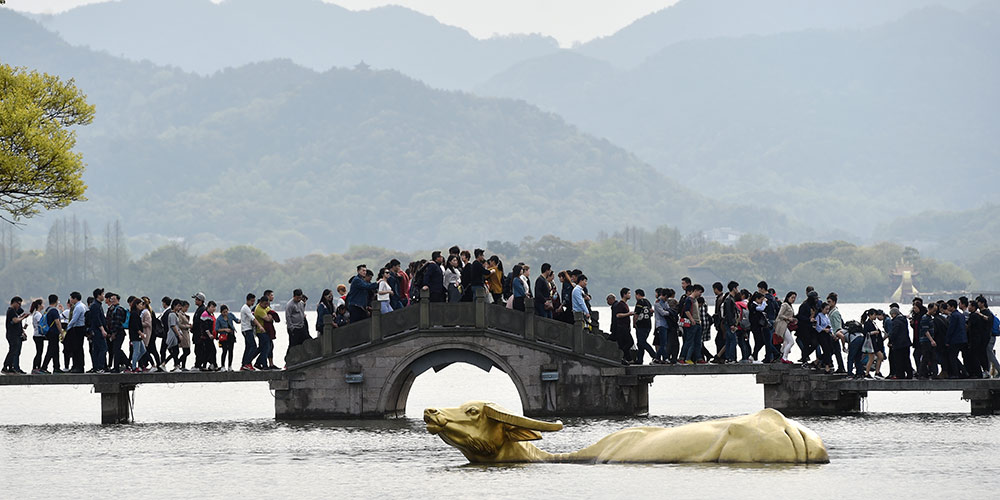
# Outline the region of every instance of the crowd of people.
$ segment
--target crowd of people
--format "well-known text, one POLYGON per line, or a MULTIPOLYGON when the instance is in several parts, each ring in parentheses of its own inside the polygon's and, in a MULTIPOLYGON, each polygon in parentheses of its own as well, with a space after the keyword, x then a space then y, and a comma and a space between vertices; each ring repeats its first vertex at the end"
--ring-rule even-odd
MULTIPOLYGON (((519 262, 507 273, 499 256, 486 257, 483 249, 463 250, 455 246, 446 255, 436 250, 429 260, 412 261, 404 271, 399 260, 393 259, 375 272, 360 264, 347 284, 324 290, 316 307, 317 334, 369 318, 374 308, 384 314, 415 304, 424 296, 431 302, 469 302, 481 294, 488 303, 568 323, 581 321, 587 329, 604 335, 619 345, 623 364, 642 364, 647 353, 651 364, 799 363, 808 368, 860 378, 882 378, 882 366, 887 358, 889 379, 1000 377, 994 346, 1000 331, 1000 320, 991 312, 984 296, 926 303, 915 297, 906 316, 897 303, 889 304, 889 312, 869 308, 858 318, 845 321, 838 308, 838 293, 829 293, 824 301, 813 287, 805 288, 806 299, 796 306, 798 294, 791 290, 782 299, 762 280, 752 292, 734 282, 712 284, 713 303, 710 307, 703 286, 683 277, 678 290, 658 287, 650 298, 644 290, 624 288, 605 297, 611 313, 609 333, 598 329, 598 312, 591 305, 587 276, 579 269, 556 272, 549 263, 542 263, 533 283, 529 265, 519 262), (792 348, 799 348, 800 359, 791 361, 792 348)), ((275 325, 283 319, 272 307, 274 291, 247 295, 237 314, 198 293, 193 296, 194 314, 188 301, 164 296, 156 313, 149 297, 129 297, 123 302, 118 294, 96 289, 85 301, 79 292, 72 292, 64 306, 56 295, 33 300, 25 312, 21 297, 12 298, 5 322, 9 347, 2 372, 23 374, 19 361, 22 343, 28 339, 24 322, 30 319, 36 351, 31 372, 38 374, 61 373, 59 345, 67 372, 83 373, 85 353, 89 351, 93 372, 188 371, 188 357, 194 349, 193 369, 205 371, 233 370, 235 340, 242 336, 244 347, 239 370, 274 370, 275 325)), ((305 314, 308 297, 297 288, 283 308, 290 349, 312 337, 305 314)))

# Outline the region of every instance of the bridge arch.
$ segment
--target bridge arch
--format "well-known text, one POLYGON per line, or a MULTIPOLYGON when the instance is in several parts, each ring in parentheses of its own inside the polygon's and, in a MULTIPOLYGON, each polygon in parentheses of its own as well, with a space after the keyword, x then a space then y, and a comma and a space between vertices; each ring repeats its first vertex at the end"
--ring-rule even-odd
POLYGON ((432 368, 438 370, 457 362, 467 363, 486 371, 496 367, 508 375, 516 388, 523 408, 529 407, 527 390, 521 376, 512 365, 497 353, 481 345, 469 342, 454 341, 426 346, 400 359, 390 371, 381 391, 378 402, 378 408, 385 416, 405 417, 407 399, 413 383, 419 375, 432 368))

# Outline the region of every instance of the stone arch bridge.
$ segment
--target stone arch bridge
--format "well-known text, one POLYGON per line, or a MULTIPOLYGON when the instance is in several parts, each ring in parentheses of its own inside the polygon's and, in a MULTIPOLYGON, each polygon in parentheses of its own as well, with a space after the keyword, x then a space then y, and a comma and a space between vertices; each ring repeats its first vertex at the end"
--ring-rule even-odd
POLYGON ((278 419, 327 418, 379 418, 403 416, 409 391, 416 377, 428 369, 438 370, 459 361, 487 370, 496 368, 506 373, 518 390, 524 413, 530 416, 636 415, 648 412, 648 377, 626 374, 619 364, 620 350, 602 334, 586 331, 582 320, 569 324, 486 303, 481 292, 473 302, 455 303, 421 303, 382 315, 376 309, 371 319, 335 329, 328 327, 323 334, 291 349, 286 359, 287 377, 270 382, 275 392, 275 412, 278 419))

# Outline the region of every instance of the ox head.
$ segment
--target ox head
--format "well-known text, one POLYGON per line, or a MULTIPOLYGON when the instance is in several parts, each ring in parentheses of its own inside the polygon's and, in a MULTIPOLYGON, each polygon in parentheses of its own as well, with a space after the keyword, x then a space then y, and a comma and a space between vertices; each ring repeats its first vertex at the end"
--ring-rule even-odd
POLYGON ((561 422, 545 422, 514 414, 493 403, 478 401, 470 401, 456 408, 429 408, 424 411, 424 419, 428 432, 438 435, 447 443, 457 448, 472 462, 488 462, 505 461, 512 458, 509 447, 516 442, 542 439, 539 431, 557 431, 563 427, 561 422))

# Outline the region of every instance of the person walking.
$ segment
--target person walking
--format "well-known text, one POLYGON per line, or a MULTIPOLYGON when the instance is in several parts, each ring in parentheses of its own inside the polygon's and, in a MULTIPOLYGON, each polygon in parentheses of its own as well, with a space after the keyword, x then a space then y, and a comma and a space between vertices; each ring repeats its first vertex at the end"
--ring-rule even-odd
MULTIPOLYGON (((176 313, 177 322, 180 333, 178 346, 180 350, 181 354, 179 358, 180 371, 189 371, 186 366, 186 362, 192 350, 192 330, 193 326, 190 318, 187 313, 190 305, 188 301, 181 301, 179 307, 176 313)), ((201 369, 195 364, 195 369, 201 369)))
POLYGON ((259 324, 254 315, 254 307, 256 300, 256 296, 252 293, 247 293, 245 303, 241 306, 240 313, 240 318, 241 332, 245 342, 245 346, 243 355, 241 359, 241 371, 254 371, 253 360, 258 353, 258 349, 256 339, 256 331, 263 331, 263 326, 259 324))
POLYGON ((30 313, 24 311, 22 307, 23 299, 18 296, 14 296, 11 300, 6 316, 6 338, 8 345, 8 352, 5 358, 1 373, 26 374, 20 367, 19 360, 21 352, 22 344, 25 339, 25 335, 23 321, 30 317, 30 313))
POLYGON ((69 320, 67 324, 67 333, 64 342, 64 350, 69 352, 68 358, 73 364, 67 363, 67 368, 70 373, 84 373, 85 369, 85 354, 83 348, 84 340, 87 334, 86 317, 88 313, 88 309, 83 301, 81 293, 77 291, 73 291, 70 295, 69 305, 69 320))
MULTIPOLYGON (((379 305, 380 314, 386 314, 393 311, 391 303, 393 293, 393 289, 389 282, 391 272, 384 268, 379 271, 378 288, 376 294, 376 298, 379 305)), ((449 302, 458 302, 460 298, 457 284, 453 283, 448 288, 454 287, 454 300, 452 299, 453 291, 449 288, 449 302)), ((453 268, 445 272, 446 279, 456 280, 456 277, 460 280, 460 274, 457 268, 453 268)), ((453 255, 450 260, 456 260, 453 255)))
POLYGON ((890 379, 911 379, 913 376, 913 369, 910 363, 910 352, 911 340, 908 325, 908 319, 902 315, 897 306, 890 309, 891 324, 892 328, 888 335, 889 358, 890 364, 890 379))
MULTIPOLYGON (((443 281, 447 296, 447 302, 452 303, 460 302, 462 297, 462 272, 463 268, 458 255, 452 254, 447 259, 442 270, 443 274, 443 281)), ((382 281, 383 271, 380 269, 379 280, 382 281)))
POLYGON ((107 355, 108 347, 107 340, 109 336, 107 329, 107 319, 103 307, 103 303, 105 299, 104 289, 98 288, 93 291, 93 302, 88 311, 89 330, 90 334, 91 346, 92 370, 96 373, 105 373, 107 368, 107 355))
POLYGON ((651 361, 657 359, 657 353, 648 342, 648 338, 652 328, 653 305, 646 299, 644 290, 640 289, 635 289, 635 296, 636 301, 633 312, 633 319, 635 331, 636 343, 638 348, 637 353, 637 358, 634 360, 636 364, 643 364, 643 353, 649 353, 651 361))
POLYGON ((32 374, 49 374, 40 369, 45 347, 45 334, 42 329, 42 324, 44 324, 43 305, 42 299, 36 299, 30 304, 28 314, 31 319, 32 329, 32 340, 35 346, 35 355, 32 361, 32 374))
POLYGON ((797 298, 797 293, 793 291, 789 291, 779 308, 775 323, 775 333, 780 336, 783 340, 781 348, 781 362, 787 364, 793 364, 789 357, 792 348, 795 344, 795 340, 792 333, 795 319, 794 304, 797 298))
POLYGON ((270 303, 266 294, 259 299, 253 313, 255 320, 255 331, 259 345, 257 360, 252 367, 261 370, 277 369, 270 362, 273 346, 273 342, 266 326, 269 324, 273 326, 274 319, 271 315, 270 303))
POLYGON ((926 312, 920 316, 918 346, 920 353, 916 376, 922 379, 929 379, 937 373, 934 350, 938 346, 934 337, 935 331, 934 318, 938 312, 938 305, 934 302, 930 302, 927 306, 926 312))
MULTIPOLYGON (((617 343, 619 348, 622 352, 622 364, 627 365, 633 362, 631 350, 634 344, 631 334, 631 324, 634 313, 627 304, 631 297, 631 291, 627 288, 620 289, 620 300, 612 304, 612 337, 617 343)), ((612 303, 614 295, 612 294, 608 296, 608 302, 612 303)))
POLYGON ((48 296, 49 303, 48 307, 44 312, 43 318, 41 322, 47 344, 47 350, 41 363, 40 368, 45 373, 51 360, 53 368, 52 373, 64 373, 60 368, 59 353, 59 341, 65 334, 61 321, 60 301, 57 295, 52 294, 48 296))
POLYGON ((226 371, 233 371, 232 367, 233 361, 234 349, 236 341, 236 334, 235 330, 236 326, 240 321, 229 309, 228 305, 224 304, 219 309, 219 314, 216 320, 216 332, 218 336, 218 342, 221 349, 221 357, 219 363, 226 371))
POLYGON ((128 317, 129 311, 120 305, 120 296, 114 292, 105 294, 108 307, 107 313, 108 349, 109 362, 112 366, 111 373, 119 373, 125 370, 129 363, 129 359, 124 353, 122 347, 128 334, 125 329, 128 327, 128 317))
POLYGON ((159 371, 166 371, 166 365, 168 361, 173 360, 174 364, 172 372, 181 371, 181 366, 179 354, 180 350, 180 341, 182 334, 180 329, 179 314, 181 303, 180 299, 173 299, 169 308, 165 310, 163 314, 165 318, 167 329, 167 335, 163 345, 167 350, 168 355, 162 357, 162 361, 159 367, 159 371))
POLYGON ((208 301, 200 318, 195 319, 201 323, 201 332, 203 344, 203 360, 202 371, 219 371, 220 368, 217 362, 217 355, 216 342, 218 338, 218 334, 216 330, 216 319, 215 315, 217 304, 213 301, 208 301))
POLYGON ((305 296, 300 288, 293 290, 293 297, 286 303, 284 312, 286 327, 289 337, 288 349, 301 344, 310 338, 307 327, 305 313, 305 307, 306 303, 305 296))
POLYGON ((553 297, 551 291, 550 281, 553 275, 550 263, 543 263, 540 268, 541 272, 536 279, 534 285, 534 311, 537 316, 551 319, 553 316, 553 297))
POLYGON ((141 299, 137 299, 132 301, 128 317, 128 334, 131 345, 131 366, 130 371, 134 372, 141 371, 140 364, 140 360, 145 354, 145 344, 143 343, 144 331, 142 318, 142 314, 145 309, 145 305, 141 299))
POLYGON ((423 290, 429 291, 430 298, 430 302, 445 302, 446 298, 446 291, 442 266, 445 261, 440 251, 433 251, 431 257, 433 258, 424 266, 423 281, 423 290))
POLYGON ((948 363, 949 367, 948 372, 950 379, 967 378, 967 373, 965 368, 958 358, 959 353, 967 347, 968 339, 966 331, 966 320, 964 315, 958 308, 958 302, 952 299, 947 302, 948 325, 947 342, 948 363))
MULTIPOLYGON (((194 368, 201 369, 206 367, 208 363, 207 354, 208 348, 212 345, 212 341, 208 339, 203 330, 204 323, 200 320, 207 307, 206 304, 207 300, 206 296, 203 292, 199 292, 190 297, 195 300, 196 310, 193 316, 193 320, 190 331, 194 350, 195 357, 194 368)), ((182 305, 183 311, 183 316, 187 315, 187 306, 182 305)))

